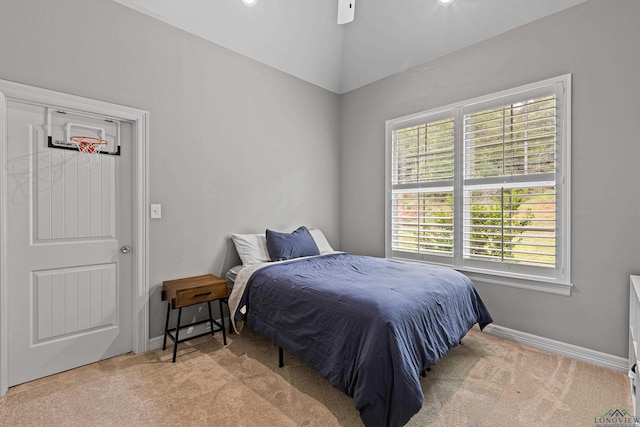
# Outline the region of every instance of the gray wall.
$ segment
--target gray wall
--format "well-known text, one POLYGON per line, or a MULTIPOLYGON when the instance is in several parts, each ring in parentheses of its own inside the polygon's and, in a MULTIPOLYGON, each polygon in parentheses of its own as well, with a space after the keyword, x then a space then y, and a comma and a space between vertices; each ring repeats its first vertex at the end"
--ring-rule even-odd
POLYGON ((640 24, 640 0, 592 0, 473 46, 345 94, 341 98, 341 241, 343 250, 384 257, 384 182, 385 140, 384 125, 386 120, 567 73, 573 73, 572 206, 572 296, 566 297, 490 284, 476 283, 498 325, 623 357, 627 357, 629 274, 640 274, 640 100, 640 24))
POLYGON ((284 230, 303 224, 323 228, 334 247, 363 254, 384 256, 384 122, 388 119, 566 73, 573 73, 573 258, 573 290, 571 298, 481 283, 476 284, 499 325, 625 357, 627 349, 628 274, 640 272, 640 193, 637 189, 640 178, 640 115, 639 0, 593 0, 482 43, 351 92, 341 97, 190 35, 107 0, 24 0, 0 2, 0 78, 144 109, 150 111, 150 200, 163 205, 163 219, 150 221, 151 338, 161 334, 164 312, 158 293, 163 280, 204 273, 221 274, 238 260, 227 237, 233 232, 258 232, 267 227, 284 230))
POLYGON ((150 222, 150 338, 162 334, 165 305, 160 300, 160 287, 164 280, 209 273, 220 275, 239 260, 227 237, 234 232, 263 232, 266 227, 286 231, 303 224, 323 229, 332 244, 339 248, 339 169, 338 96, 129 9, 109 0, 3 0, 0 4, 0 79, 12 81, 148 110, 150 114, 150 196, 152 203, 162 203, 163 218, 150 222))

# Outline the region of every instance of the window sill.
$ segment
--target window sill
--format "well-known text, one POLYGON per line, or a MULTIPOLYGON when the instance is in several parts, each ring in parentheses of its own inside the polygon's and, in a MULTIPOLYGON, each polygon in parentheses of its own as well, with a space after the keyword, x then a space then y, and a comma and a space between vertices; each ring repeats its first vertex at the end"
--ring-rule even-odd
POLYGON ((399 256, 392 256, 388 258, 409 262, 422 263, 444 266, 454 269, 465 275, 475 282, 485 283, 517 288, 564 296, 570 296, 573 285, 569 283, 562 282, 558 280, 536 276, 531 276, 503 273, 467 267, 463 268, 459 268, 448 264, 411 259, 399 256))
POLYGON ((500 275, 484 273, 459 269, 459 271, 469 277, 472 281, 503 286, 511 287, 565 296, 571 296, 572 283, 564 283, 552 281, 546 281, 542 279, 534 278, 528 278, 512 277, 500 275))

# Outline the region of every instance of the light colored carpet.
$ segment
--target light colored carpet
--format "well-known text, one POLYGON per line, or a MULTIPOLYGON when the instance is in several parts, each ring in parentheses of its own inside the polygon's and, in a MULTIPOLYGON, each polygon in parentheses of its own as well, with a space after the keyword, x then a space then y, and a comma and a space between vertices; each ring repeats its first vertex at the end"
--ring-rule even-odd
MULTIPOLYGON (((242 335, 230 335, 227 347, 221 346, 221 335, 202 337, 179 346, 177 363, 171 363, 171 350, 159 350, 136 356, 128 354, 11 388, 6 397, 0 399, 0 425, 13 426, 316 426, 362 426, 351 399, 332 387, 302 362, 285 353, 285 368, 279 369, 277 347, 246 328, 242 335)), ((632 410, 627 377, 623 374, 527 347, 473 330, 421 380, 425 397, 424 408, 409 421, 410 426, 594 426, 594 419, 613 409, 632 410)))

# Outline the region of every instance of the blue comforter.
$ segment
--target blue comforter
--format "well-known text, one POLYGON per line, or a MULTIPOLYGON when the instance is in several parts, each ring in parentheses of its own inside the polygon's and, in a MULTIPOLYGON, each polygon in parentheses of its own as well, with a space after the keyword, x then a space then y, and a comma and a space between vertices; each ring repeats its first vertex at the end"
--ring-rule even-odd
POLYGON ((436 363, 448 350, 457 345, 476 322, 482 328, 493 321, 470 279, 449 268, 341 253, 297 260, 265 267, 255 272, 248 280, 242 303, 247 305, 246 320, 249 327, 307 363, 335 387, 352 397, 365 426, 402 426, 420 409, 424 398, 419 378, 420 372, 436 363))

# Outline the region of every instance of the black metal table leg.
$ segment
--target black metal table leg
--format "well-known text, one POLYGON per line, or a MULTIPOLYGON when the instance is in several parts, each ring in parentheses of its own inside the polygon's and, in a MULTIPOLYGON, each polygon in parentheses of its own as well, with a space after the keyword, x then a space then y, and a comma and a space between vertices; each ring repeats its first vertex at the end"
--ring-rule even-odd
MULTIPOLYGON (((228 334, 231 335, 235 333, 232 322, 230 309, 229 311, 228 309, 229 314, 229 319, 230 321, 228 329, 228 334)), ((229 305, 228 298, 221 299, 221 301, 228 306, 229 309, 229 305)))
POLYGON ((207 301, 208 308, 209 314, 209 322, 211 330, 211 335, 214 335, 215 330, 214 328, 214 324, 213 320, 211 307, 210 305, 210 301, 207 301))
POLYGON ((167 349, 166 348, 167 337, 168 331, 169 323, 171 308, 171 303, 168 301, 167 313, 166 318, 165 329, 164 333, 163 346, 163 350, 167 349))
POLYGON ((221 328, 223 336, 223 342, 226 347, 227 343, 226 334, 226 329, 223 310, 222 299, 219 299, 219 308, 220 310, 222 327, 221 328))
POLYGON ((179 334, 181 317, 182 307, 180 307, 178 312, 178 316, 175 333, 174 349, 173 354, 173 358, 172 362, 175 363, 177 354, 177 348, 179 340, 179 334))

